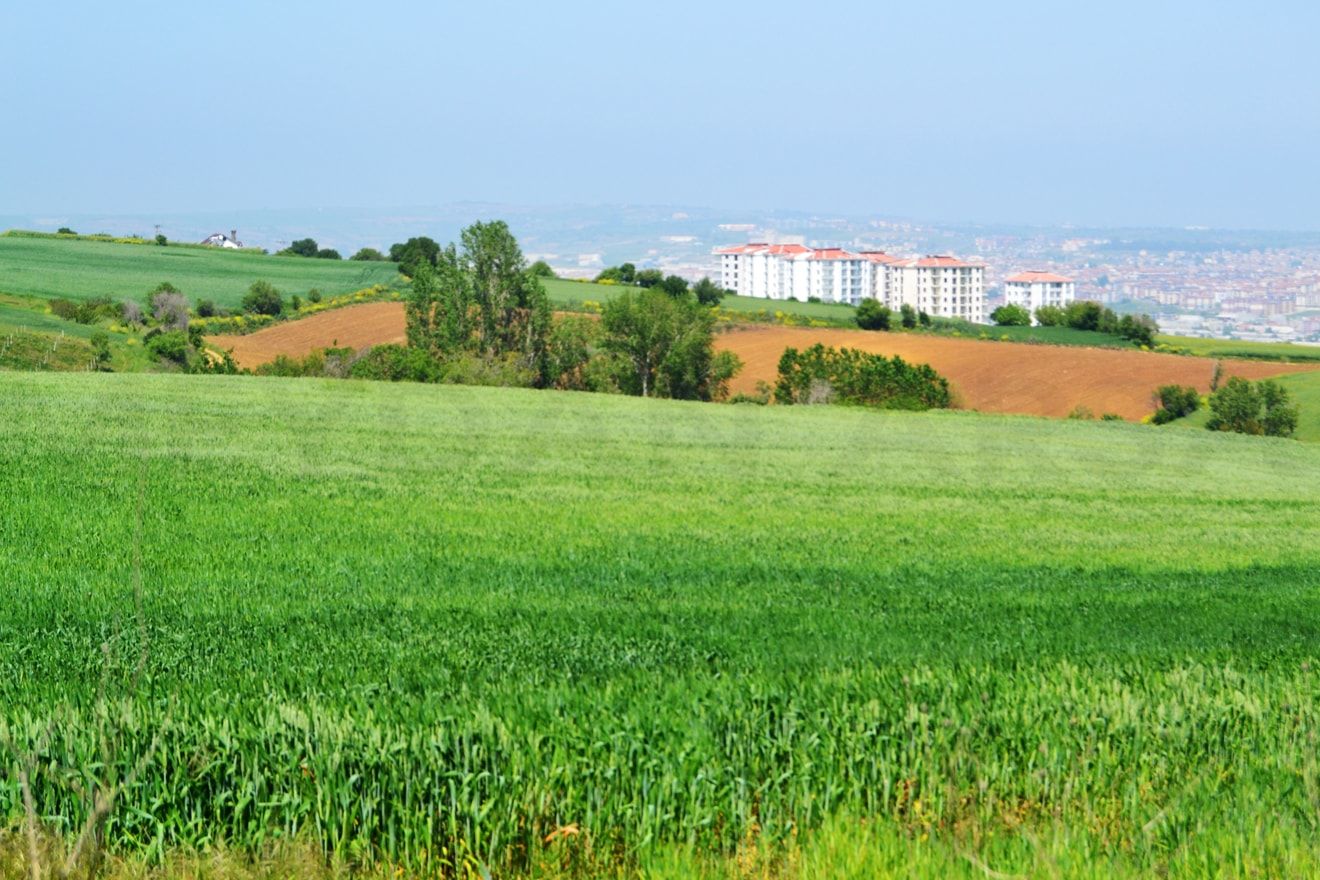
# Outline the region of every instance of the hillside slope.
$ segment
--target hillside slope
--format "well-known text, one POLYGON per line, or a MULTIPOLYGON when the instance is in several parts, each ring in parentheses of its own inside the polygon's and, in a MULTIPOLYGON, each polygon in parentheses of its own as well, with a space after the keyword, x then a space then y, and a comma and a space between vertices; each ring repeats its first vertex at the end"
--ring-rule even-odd
POLYGON ((223 307, 237 307, 250 285, 257 280, 269 281, 288 296, 317 288, 328 297, 379 284, 395 283, 398 271, 393 263, 321 260, 191 247, 163 247, 88 241, 0 236, 0 293, 49 298, 86 299, 99 296, 140 300, 161 281, 168 281, 183 291, 193 303, 206 298, 223 307))
MULTIPOLYGON (((102 681, 100 644, 109 644, 111 692, 121 693, 146 635, 147 685, 134 697, 118 760, 131 766, 159 730, 165 745, 106 830, 116 847, 228 845, 255 850, 273 833, 292 834, 349 858, 377 851, 421 871, 441 849, 516 871, 543 859, 587 870, 597 861, 632 860, 674 843, 725 854, 747 839, 805 836, 832 815, 868 819, 908 842, 925 833, 1013 872, 1037 864, 1041 834, 1092 860, 1123 859, 1136 873, 1196 876, 1197 865, 1248 862, 1278 876, 1318 844, 1305 776, 1320 718, 1313 665, 1320 632, 1320 449, 1296 443, 1108 424, 935 413, 718 406, 512 390, 236 377, 0 374, 0 720, 25 719, 16 735, 36 737, 51 706, 72 704, 55 749, 63 766, 82 766, 97 749, 89 714, 102 681), (134 624, 134 581, 141 579, 144 628, 134 624)), ((38 790, 42 815, 75 817, 77 795, 56 780, 38 790)), ((17 791, 0 786, 0 816, 15 816, 17 791)))

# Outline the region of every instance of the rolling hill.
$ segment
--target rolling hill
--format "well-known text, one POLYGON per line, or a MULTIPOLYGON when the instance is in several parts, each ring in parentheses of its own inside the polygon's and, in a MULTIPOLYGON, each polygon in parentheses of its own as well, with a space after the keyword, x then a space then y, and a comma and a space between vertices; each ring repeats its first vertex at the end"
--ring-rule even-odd
POLYGON ((394 284, 399 277, 393 263, 341 261, 269 256, 248 251, 228 251, 214 248, 120 244, 106 242, 0 235, 0 293, 47 299, 57 297, 79 299, 106 296, 116 300, 141 299, 160 282, 167 281, 181 289, 194 303, 207 298, 224 307, 237 307, 250 285, 259 279, 271 282, 287 296, 297 294, 305 296, 314 287, 329 297, 379 284, 394 284))

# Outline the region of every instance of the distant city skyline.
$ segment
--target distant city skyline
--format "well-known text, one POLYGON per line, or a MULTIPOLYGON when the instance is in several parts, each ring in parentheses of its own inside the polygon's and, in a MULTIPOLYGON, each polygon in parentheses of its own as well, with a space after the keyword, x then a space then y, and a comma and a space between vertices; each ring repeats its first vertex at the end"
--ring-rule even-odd
POLYGON ((389 0, 354 11, 296 0, 276 7, 239 0, 217 7, 136 6, 128 10, 76 0, 53 8, 29 3, 7 10, 0 73, 6 83, 7 137, 0 140, 0 215, 156 214, 485 202, 533 205, 694 204, 758 213, 781 209, 972 223, 1320 231, 1320 176, 1313 171, 1320 126, 1320 57, 1309 44, 1320 27, 1320 8, 1306 3, 1120 2, 1074 8, 1046 2, 887 4, 842 0, 820 15, 795 4, 677 0, 660 8, 622 8, 605 2, 442 4, 389 0))

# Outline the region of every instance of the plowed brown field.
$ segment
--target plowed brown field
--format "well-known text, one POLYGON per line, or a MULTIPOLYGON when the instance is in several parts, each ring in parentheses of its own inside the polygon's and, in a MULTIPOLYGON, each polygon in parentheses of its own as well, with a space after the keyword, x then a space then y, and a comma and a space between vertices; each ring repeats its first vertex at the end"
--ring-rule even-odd
MULTIPOLYGON (((951 381, 959 407, 989 412, 1016 413, 1061 417, 1084 405, 1097 416, 1112 412, 1134 421, 1152 412, 1151 393, 1159 385, 1177 383, 1208 392, 1215 361, 1208 359, 1164 354, 1071 346, 1035 345, 909 334, 849 330, 755 326, 733 329, 717 338, 717 348, 735 352, 746 364, 732 384, 733 391, 751 392, 759 379, 774 384, 779 358, 786 347, 804 348, 819 342, 828 346, 847 347, 888 356, 898 355, 910 362, 927 363, 951 381)), ((1317 368, 1311 366, 1224 360, 1225 377, 1235 375, 1251 379, 1317 368)))
POLYGON ((402 343, 407 339, 403 304, 398 302, 379 302, 350 306, 327 311, 305 318, 275 325, 247 335, 224 335, 208 337, 208 342, 223 350, 231 350, 238 366, 250 369, 271 361, 281 354, 291 357, 302 357, 317 349, 335 346, 357 349, 377 344, 402 343))
MULTIPOLYGON (((789 328, 763 325, 735 327, 717 338, 717 348, 735 352, 746 364, 732 385, 734 391, 753 391, 758 380, 774 383, 779 358, 786 347, 804 348, 818 342, 839 348, 844 346, 930 365, 950 380, 960 407, 982 411, 1063 417, 1082 405, 1096 414, 1115 413, 1129 419, 1139 419, 1153 410, 1151 395, 1156 386, 1173 383, 1191 385, 1206 393, 1215 367, 1211 359, 1141 352, 1070 346, 1035 345, 920 335, 836 329, 789 328)), ((214 336, 208 340, 222 349, 232 349, 237 364, 251 369, 282 354, 298 358, 318 349, 335 345, 356 348, 385 343, 401 343, 406 339, 403 305, 394 301, 346 307, 275 326, 244 336, 214 336)), ((1252 379, 1311 369, 1316 366, 1224 360, 1225 374, 1252 379)))

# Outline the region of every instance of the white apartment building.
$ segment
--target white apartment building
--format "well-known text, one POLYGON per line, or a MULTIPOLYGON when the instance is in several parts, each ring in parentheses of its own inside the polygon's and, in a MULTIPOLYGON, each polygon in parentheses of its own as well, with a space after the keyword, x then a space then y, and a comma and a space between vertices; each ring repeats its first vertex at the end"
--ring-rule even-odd
POLYGON ((978 323, 984 321, 984 266, 944 255, 905 259, 879 251, 854 253, 838 248, 815 249, 796 244, 779 245, 752 243, 720 250, 722 286, 743 296, 776 300, 805 300, 817 296, 821 301, 856 305, 866 298, 875 299, 897 311, 905 304, 934 316, 961 318, 978 323))
POLYGON ((984 323, 984 264, 967 262, 948 255, 931 255, 899 261, 888 266, 888 288, 886 305, 893 309, 899 309, 905 304, 933 316, 957 318, 976 323, 984 323))
POLYGON ((815 249, 796 244, 752 243, 720 250, 722 286, 744 296, 777 300, 818 298, 824 302, 856 304, 874 294, 873 262, 865 256, 835 248, 815 249))
POLYGON ((1044 271, 1028 271, 1005 278, 1004 291, 1006 304, 1017 305, 1025 308, 1034 316, 1036 310, 1043 306, 1065 307, 1075 300, 1075 284, 1072 279, 1056 274, 1044 271))

